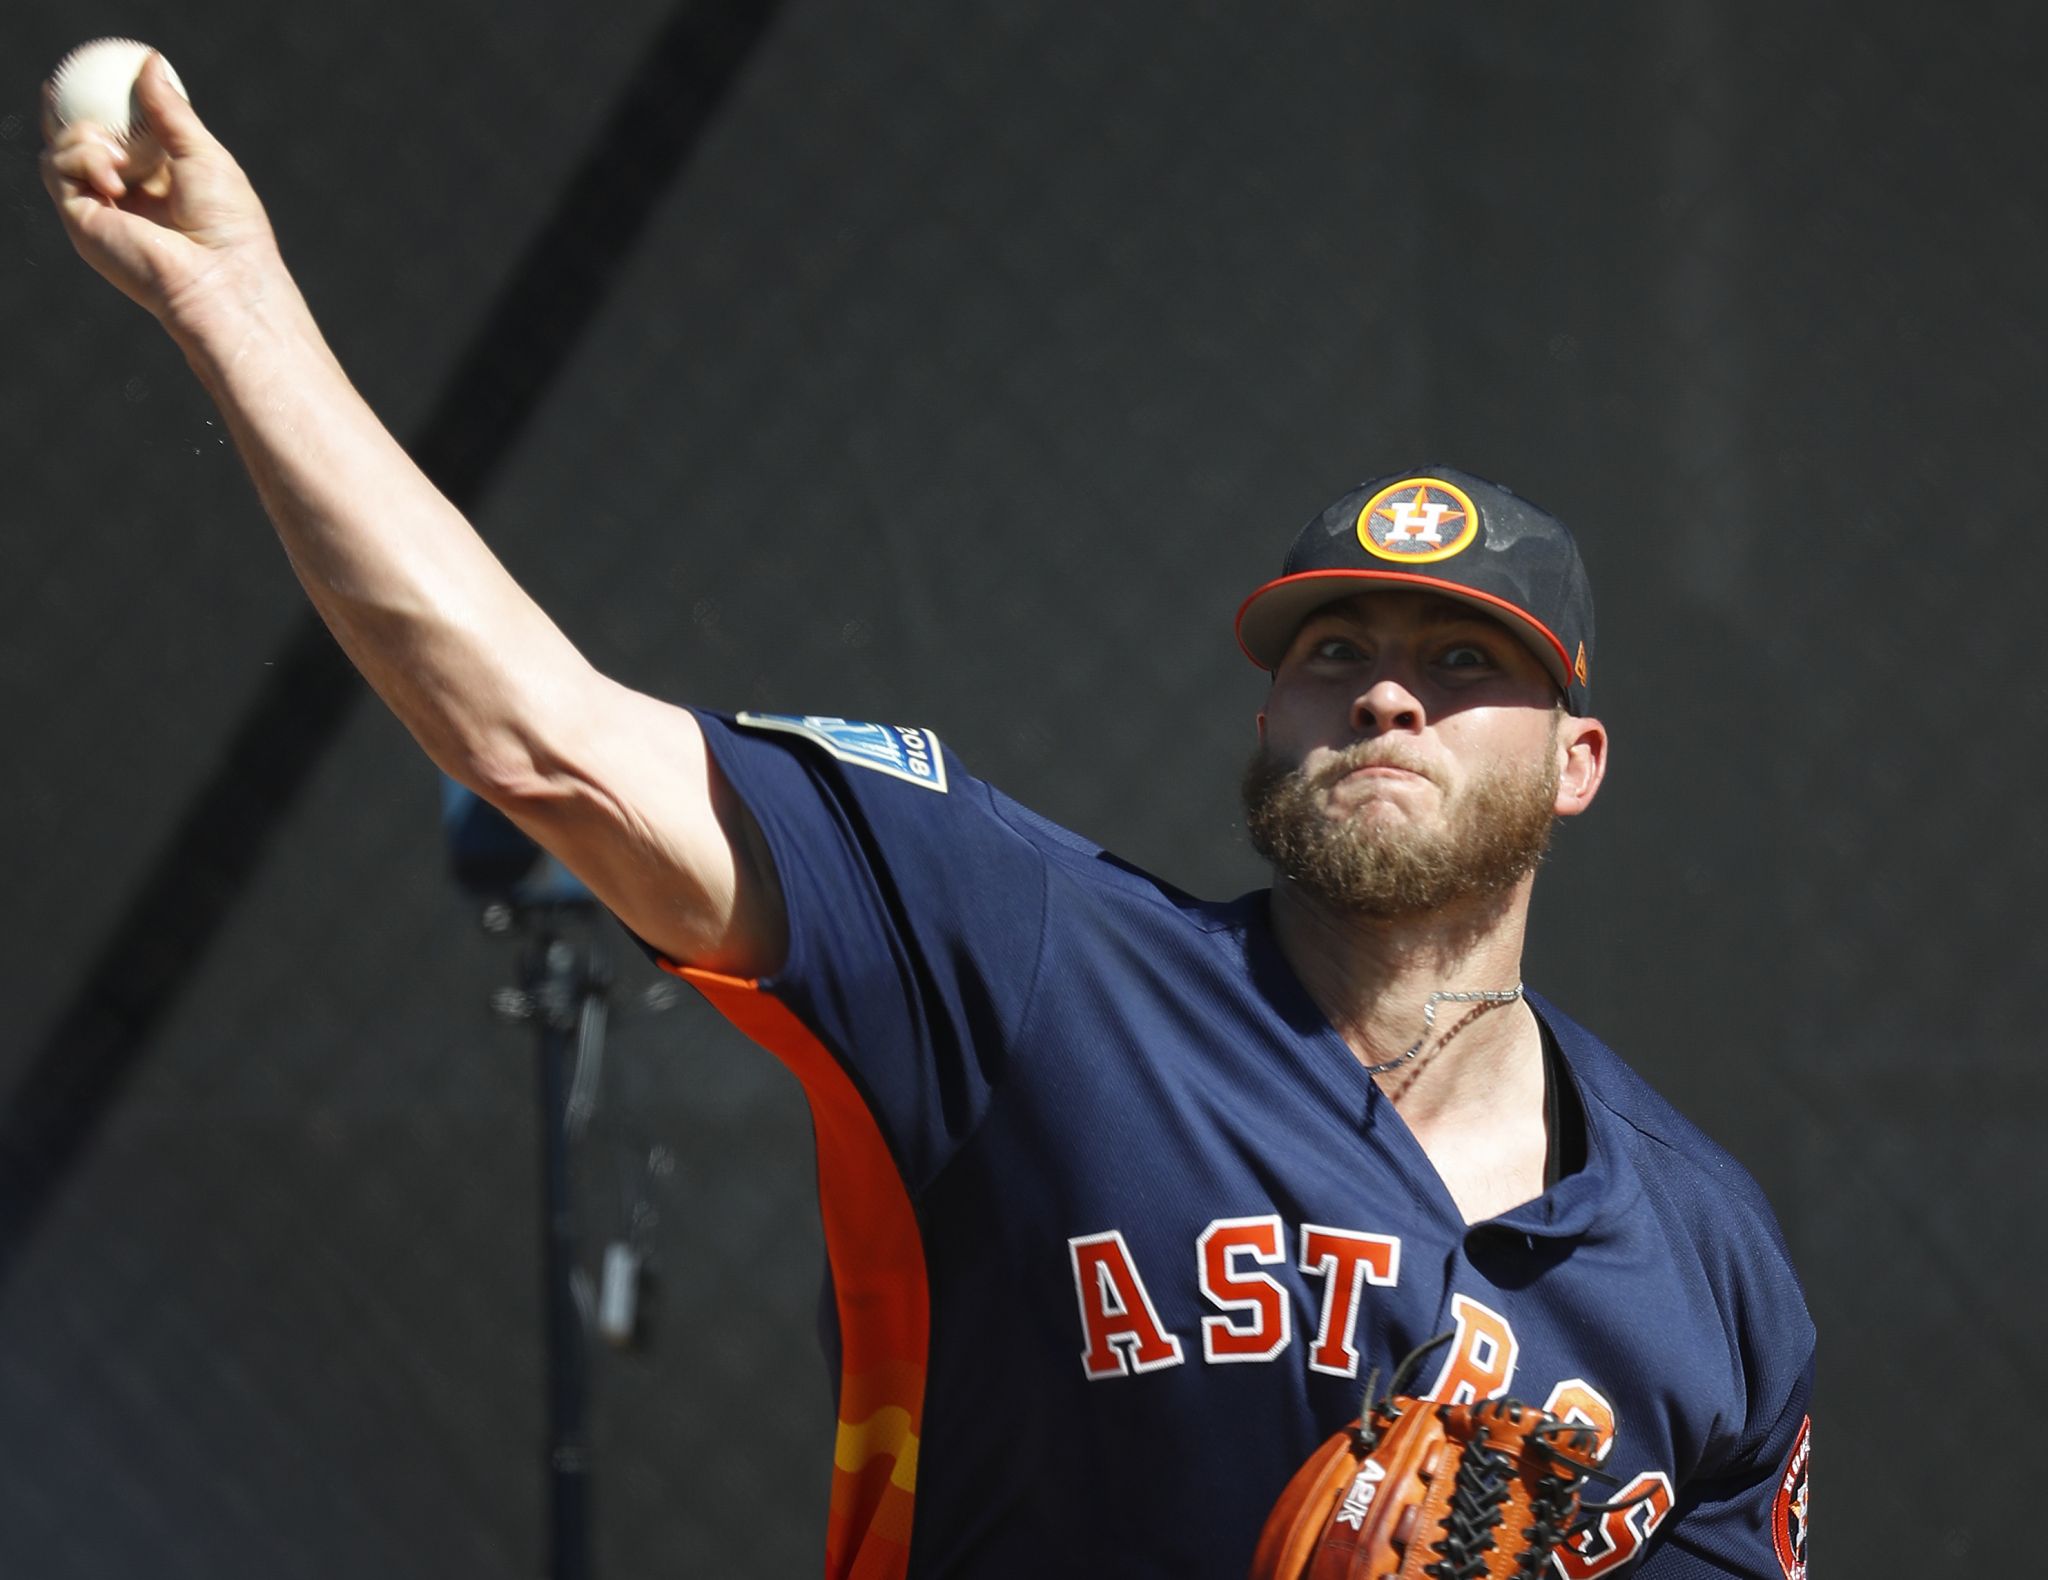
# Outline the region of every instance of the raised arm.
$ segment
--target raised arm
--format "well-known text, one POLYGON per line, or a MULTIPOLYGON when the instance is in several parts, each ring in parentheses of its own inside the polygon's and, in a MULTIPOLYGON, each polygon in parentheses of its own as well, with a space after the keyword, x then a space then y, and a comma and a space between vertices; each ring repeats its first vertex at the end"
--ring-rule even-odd
POLYGON ((778 963, 784 936, 779 890, 753 820, 722 784, 693 716, 601 676, 503 568, 459 512, 427 480, 348 382, 282 261, 264 211, 244 174, 151 57, 137 90, 167 161, 142 184, 128 186, 122 149, 96 126, 46 127, 43 179, 77 250, 100 274, 159 319, 216 402, 304 589, 351 660, 441 769, 494 804, 579 876, 628 926, 674 959, 750 976, 778 963))

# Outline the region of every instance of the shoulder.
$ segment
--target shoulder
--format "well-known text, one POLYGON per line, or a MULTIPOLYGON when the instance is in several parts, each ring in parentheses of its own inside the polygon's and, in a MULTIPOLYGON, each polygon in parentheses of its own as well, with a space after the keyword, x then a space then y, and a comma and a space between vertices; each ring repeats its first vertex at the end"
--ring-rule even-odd
POLYGON ((1197 931, 1220 932, 1240 927, 1241 903, 1227 904, 1200 899, 1091 839, 1067 829, 990 786, 984 786, 991 814, 1018 836, 1039 850, 1072 902, 1127 902, 1185 923, 1197 931))
POLYGON ((1804 1296, 1776 1215, 1762 1188, 1738 1160, 1689 1120, 1600 1039, 1544 1001, 1537 1000, 1540 1013, 1556 1035, 1586 1110, 1592 1135, 1614 1152, 1669 1235, 1691 1247, 1717 1288, 1745 1299, 1765 1298, 1805 1321, 1804 1296))
POLYGON ((972 774, 932 728, 826 716, 742 711, 732 714, 695 710, 713 760, 733 791, 761 823, 779 854, 826 845, 845 846, 877 870, 909 863, 939 870, 958 868, 966 882, 989 881, 982 864, 993 860, 1001 868, 1035 865, 1035 842, 998 809, 999 793, 972 774))
POLYGON ((931 727, 857 721, 834 716, 696 711, 718 768, 761 824, 780 868, 800 857, 814 864, 826 854, 874 878, 892 872, 902 881, 892 890, 894 900, 920 909, 939 893, 950 893, 973 910, 1056 907, 1065 917, 1149 915, 1206 930, 1223 928, 1210 907, 1087 838, 1041 815, 974 774, 931 727))
POLYGON ((1776 1224, 1760 1188, 1737 1160, 1681 1113, 1603 1041, 1540 997, 1538 1009, 1556 1037, 1583 1099, 1608 1116, 1603 1131, 1623 1142, 1657 1175, 1668 1178, 1675 1189, 1692 1189, 1776 1224))
POLYGON ((1634 1248, 1631 1264, 1656 1268, 1666 1355, 1688 1354, 1697 1379, 1715 1379, 1714 1390, 1731 1408, 1715 1411, 1713 1462, 1739 1467, 1766 1457, 1791 1401, 1801 1400, 1810 1377, 1816 1334, 1802 1286, 1774 1210, 1749 1171, 1676 1109, 1599 1039, 1540 999, 1537 1007, 1556 1036, 1586 1111, 1589 1137, 1605 1151, 1611 1201, 1625 1204, 1610 1232, 1634 1248))

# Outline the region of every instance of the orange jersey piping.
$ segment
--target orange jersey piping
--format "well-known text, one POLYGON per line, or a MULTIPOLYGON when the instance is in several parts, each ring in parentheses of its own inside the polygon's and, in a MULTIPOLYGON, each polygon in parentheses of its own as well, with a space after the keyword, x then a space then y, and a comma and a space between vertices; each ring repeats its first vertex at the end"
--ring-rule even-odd
POLYGON ((760 990, 758 982, 665 963, 666 968, 696 988, 732 1024, 783 1062, 799 1080, 808 1100, 816 1136, 820 1203, 842 1347, 838 1426, 827 1537, 826 1580, 899 1580, 907 1574, 929 1340, 929 1291, 920 1227, 892 1155, 859 1091, 830 1051, 786 1005, 760 990))

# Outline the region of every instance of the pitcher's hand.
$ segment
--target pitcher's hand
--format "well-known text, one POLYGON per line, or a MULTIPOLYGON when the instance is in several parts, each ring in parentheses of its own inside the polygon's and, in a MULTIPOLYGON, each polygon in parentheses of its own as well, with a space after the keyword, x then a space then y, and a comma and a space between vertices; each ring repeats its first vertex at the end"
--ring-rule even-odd
POLYGON ((75 248, 95 270, 177 333, 196 331, 207 317, 264 291, 266 277, 283 275, 268 217, 244 173, 166 76, 161 56, 152 54, 138 79, 136 94, 166 160, 145 181, 131 185, 126 178, 126 153, 107 131, 87 121, 59 128, 50 109, 50 87, 45 83, 42 177, 75 248))

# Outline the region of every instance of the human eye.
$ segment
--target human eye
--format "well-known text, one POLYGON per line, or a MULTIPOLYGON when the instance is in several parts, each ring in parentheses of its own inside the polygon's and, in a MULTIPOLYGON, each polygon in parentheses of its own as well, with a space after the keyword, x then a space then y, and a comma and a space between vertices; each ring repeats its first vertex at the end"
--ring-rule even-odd
POLYGON ((1495 656, 1486 645, 1469 641, 1460 641, 1447 644, 1437 656, 1438 667, 1448 670, 1474 672, 1491 670, 1498 667, 1495 656))
POLYGON ((1311 639, 1308 648, 1308 657, 1325 662, 1342 663, 1357 661, 1364 656, 1362 650, 1354 640, 1342 634, 1328 633, 1311 639))

